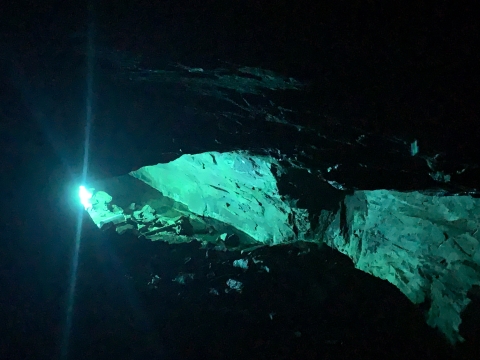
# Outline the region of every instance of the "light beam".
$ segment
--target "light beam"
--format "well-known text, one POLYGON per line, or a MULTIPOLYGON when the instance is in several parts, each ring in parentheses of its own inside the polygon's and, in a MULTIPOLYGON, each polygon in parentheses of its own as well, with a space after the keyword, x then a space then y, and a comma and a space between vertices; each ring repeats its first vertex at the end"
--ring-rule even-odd
MULTIPOLYGON (((62 336, 60 352, 60 358, 64 360, 68 359, 71 330, 72 328, 73 314, 77 276, 79 253, 82 231, 82 226, 84 211, 92 206, 89 201, 92 195, 83 185, 79 190, 80 199, 85 208, 79 210, 75 240, 74 252, 72 258, 71 269, 68 293, 65 326, 62 336)), ((88 29, 87 50, 87 71, 86 114, 85 137, 82 176, 82 183, 86 182, 88 169, 89 151, 90 133, 93 116, 92 115, 93 74, 94 60, 94 30, 93 21, 90 21, 88 29)), ((89 6, 90 15, 92 15, 92 6, 90 1, 89 6)))

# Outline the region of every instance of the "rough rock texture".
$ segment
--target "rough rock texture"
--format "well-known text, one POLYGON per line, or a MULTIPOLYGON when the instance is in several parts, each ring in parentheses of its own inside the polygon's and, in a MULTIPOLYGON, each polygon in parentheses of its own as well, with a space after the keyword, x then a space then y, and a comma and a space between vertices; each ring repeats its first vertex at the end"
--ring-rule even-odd
POLYGON ((118 223, 122 223, 125 219, 122 209, 114 205, 113 206, 109 206, 113 198, 107 193, 103 191, 98 191, 93 194, 90 200, 91 207, 86 208, 86 210, 93 221, 100 229, 105 225, 111 223, 117 224, 118 223))
MULTIPOLYGON (((188 241, 202 233, 217 239, 220 233, 234 234, 236 229, 250 237, 243 243, 280 244, 297 240, 324 241, 330 246, 349 256, 357 268, 394 284, 414 303, 429 305, 427 320, 428 324, 439 329, 453 343, 463 339, 459 333, 462 312, 469 303, 467 292, 475 285, 480 284, 480 241, 478 231, 480 219, 480 201, 469 196, 440 196, 417 192, 402 192, 386 190, 357 191, 341 200, 338 210, 322 210, 317 214, 297 207, 297 202, 280 194, 276 176, 271 172, 274 165, 279 173, 286 171, 274 157, 253 155, 245 150, 225 153, 212 152, 193 155, 185 155, 169 163, 143 167, 126 177, 154 190, 155 194, 152 199, 171 199, 186 207, 171 220, 162 217, 163 211, 172 212, 164 201, 143 202, 136 198, 141 192, 133 191, 132 199, 124 205, 133 201, 143 208, 132 214, 141 213, 149 203, 159 212, 149 220, 134 224, 140 233, 153 240, 164 239, 168 231, 186 227, 176 222, 188 217, 193 227, 181 241, 188 241), (204 233, 211 219, 215 221, 218 234, 204 233)), ((178 237, 179 231, 171 236, 178 237)))
POLYGON ((267 244, 278 244, 292 240, 305 239, 310 229, 307 210, 297 209, 279 194, 276 180, 271 171, 271 165, 276 161, 269 157, 252 156, 245 152, 216 153, 215 152, 192 155, 185 155, 170 163, 144 167, 130 174, 160 191, 164 195, 186 205, 190 211, 198 215, 212 218, 233 226, 249 235, 259 242, 267 244))
POLYGON ((373 275, 389 281, 400 289, 415 304, 426 302, 431 305, 427 317, 428 324, 439 329, 453 343, 462 339, 458 332, 461 321, 461 313, 470 301, 466 296, 472 285, 480 284, 480 237, 478 230, 480 219, 480 200, 465 196, 438 197, 424 195, 418 192, 405 193, 385 190, 359 191, 346 198, 326 234, 326 243, 352 258, 356 267, 373 275))
POLYGON ((120 177, 96 181, 90 184, 89 190, 92 195, 91 200, 91 206, 87 207, 87 212, 95 224, 102 230, 108 230, 113 227, 119 234, 132 233, 139 238, 143 237, 152 241, 160 240, 169 243, 187 243, 193 241, 197 241, 205 247, 226 250, 239 250, 259 245, 257 241, 234 227, 211 218, 199 216, 189 211, 185 205, 163 195, 157 190, 128 174, 120 177))

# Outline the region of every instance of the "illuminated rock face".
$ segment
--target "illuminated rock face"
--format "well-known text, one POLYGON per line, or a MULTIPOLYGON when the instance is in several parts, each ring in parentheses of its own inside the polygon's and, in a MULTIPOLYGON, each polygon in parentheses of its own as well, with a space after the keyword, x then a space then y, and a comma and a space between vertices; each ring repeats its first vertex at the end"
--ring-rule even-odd
MULTIPOLYGON (((459 333, 462 312, 470 301, 467 294, 473 285, 480 285, 480 200, 467 196, 435 196, 414 192, 402 192, 385 190, 357 191, 340 201, 338 209, 333 211, 322 210, 320 214, 309 214, 307 210, 298 208, 295 201, 279 194, 277 179, 272 172, 273 167, 280 172, 287 171, 280 166, 276 160, 268 156, 254 156, 247 152, 211 153, 185 155, 169 163, 144 167, 129 174, 154 192, 183 204, 189 212, 196 215, 198 220, 210 218, 239 230, 251 237, 249 242, 273 245, 298 240, 323 242, 350 257, 357 268, 382 279, 387 280, 397 287, 415 304, 425 303, 430 305, 427 317, 428 324, 439 329, 453 343, 462 339, 459 333), (315 230, 308 220, 317 218, 315 230)), ((151 240, 167 239, 165 233, 158 233, 151 240)), ((188 241, 191 237, 185 235, 183 241, 188 241)), ((156 230, 165 229, 165 225, 156 230)))
POLYGON ((385 190, 359 191, 346 198, 326 234, 326 243, 352 258, 357 268, 390 282, 400 289, 413 303, 421 303, 427 301, 431 303, 427 320, 430 326, 436 327, 448 337, 452 343, 462 339, 458 332, 461 321, 461 313, 470 301, 466 295, 473 285, 480 284, 480 235, 478 231, 480 220, 480 200, 465 196, 436 197, 424 195, 418 192, 405 193, 385 190))
POLYGON ((245 152, 216 153, 212 152, 194 155, 185 155, 170 163, 144 167, 130 174, 135 177, 163 193, 162 194, 186 205, 190 211, 198 215, 212 218, 233 226, 249 235, 257 241, 266 244, 277 244, 293 240, 304 239, 310 227, 306 210, 297 209, 279 195, 276 180, 271 170, 272 164, 276 164, 275 160, 269 157, 251 156, 245 152))

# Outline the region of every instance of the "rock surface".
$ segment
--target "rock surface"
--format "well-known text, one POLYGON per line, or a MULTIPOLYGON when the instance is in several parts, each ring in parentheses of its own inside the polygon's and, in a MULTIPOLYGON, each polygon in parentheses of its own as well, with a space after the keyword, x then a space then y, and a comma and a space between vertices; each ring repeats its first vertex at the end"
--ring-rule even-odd
POLYGON ((465 196, 440 197, 424 195, 418 192, 405 193, 385 190, 358 191, 344 200, 334 220, 327 231, 326 240, 329 245, 350 257, 357 268, 380 278, 387 280, 399 288, 413 303, 418 304, 425 302, 430 305, 427 318, 428 324, 439 329, 453 343, 462 339, 458 332, 461 321, 461 313, 470 301, 467 297, 467 293, 473 285, 480 284, 480 251, 478 227, 480 219, 480 200, 465 196))
MULTIPOLYGON (((453 343, 463 340, 459 332, 462 312, 470 301, 467 295, 473 285, 480 285, 480 241, 478 231, 480 219, 480 200, 467 196, 440 196, 417 192, 403 192, 386 190, 358 191, 345 197, 336 211, 323 210, 315 214, 298 207, 296 200, 280 194, 277 184, 277 178, 272 171, 273 167, 285 171, 273 157, 257 156, 244 152, 214 153, 185 155, 169 163, 144 167, 129 174, 157 190, 164 196, 184 205, 190 213, 204 219, 213 219, 239 230, 260 244, 275 245, 301 240, 323 242, 349 256, 357 268, 392 283, 414 304, 427 304, 429 308, 427 316, 428 325, 439 329, 453 343)), ((187 235, 183 241, 192 241, 187 235)))
POLYGON ((276 179, 271 170, 272 165, 277 164, 276 160, 270 157, 251 156, 246 152, 238 152, 222 153, 212 152, 194 155, 185 155, 170 163, 147 166, 131 173, 135 177, 156 189, 166 196, 187 206, 190 211, 198 215, 212 218, 233 226, 249 235, 257 241, 266 244, 273 245, 295 240, 303 240, 309 236, 310 227, 306 210, 298 209, 294 206, 294 202, 290 202, 279 194, 276 179))

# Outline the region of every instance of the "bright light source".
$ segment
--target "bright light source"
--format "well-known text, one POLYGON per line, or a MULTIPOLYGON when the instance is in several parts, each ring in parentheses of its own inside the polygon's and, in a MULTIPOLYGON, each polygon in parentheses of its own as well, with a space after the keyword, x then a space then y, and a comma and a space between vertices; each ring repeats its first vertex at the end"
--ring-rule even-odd
POLYGON ((91 202, 90 204, 90 200, 92 197, 92 193, 90 193, 83 185, 79 187, 79 195, 81 204, 83 205, 86 210, 90 209, 92 206, 91 202))

